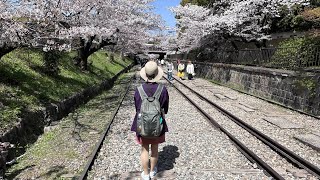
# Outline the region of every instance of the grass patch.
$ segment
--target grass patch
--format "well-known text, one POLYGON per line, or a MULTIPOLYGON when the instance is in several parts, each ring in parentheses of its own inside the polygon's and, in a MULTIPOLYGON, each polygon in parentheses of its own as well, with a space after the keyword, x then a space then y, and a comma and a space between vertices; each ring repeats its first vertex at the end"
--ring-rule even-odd
POLYGON ((117 81, 112 89, 106 91, 92 99, 87 103, 82 105, 60 121, 60 123, 52 127, 37 140, 37 142, 27 147, 26 152, 18 161, 19 162, 9 168, 6 174, 9 179, 30 179, 34 176, 34 179, 73 179, 65 177, 72 176, 74 180, 79 176, 83 169, 96 144, 106 125, 110 122, 111 118, 127 88, 128 84, 121 83, 130 81, 132 74, 123 74, 117 81))
POLYGON ((110 56, 106 56, 108 52, 102 50, 97 52, 90 56, 88 60, 89 64, 88 71, 84 72, 74 65, 72 60, 77 54, 76 52, 64 53, 60 53, 59 66, 60 72, 58 76, 54 77, 49 76, 43 73, 44 67, 44 52, 38 50, 24 49, 18 49, 9 53, 0 60, 0 131, 3 131, 11 127, 14 123, 18 121, 19 117, 24 110, 37 110, 49 103, 57 102, 69 96, 86 88, 99 83, 113 76, 125 67, 129 65, 132 61, 128 59, 122 59, 119 55, 115 54, 113 61, 110 61, 110 56))

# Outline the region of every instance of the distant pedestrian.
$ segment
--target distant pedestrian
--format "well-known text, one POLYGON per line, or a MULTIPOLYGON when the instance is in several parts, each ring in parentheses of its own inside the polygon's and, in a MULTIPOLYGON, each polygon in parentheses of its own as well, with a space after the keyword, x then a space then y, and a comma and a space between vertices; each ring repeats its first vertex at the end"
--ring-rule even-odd
POLYGON ((173 75, 174 66, 171 60, 168 60, 167 67, 167 71, 168 79, 169 81, 173 80, 172 74, 173 75))
POLYGON ((186 70, 188 75, 188 79, 191 80, 193 78, 194 74, 194 66, 191 61, 188 61, 188 64, 186 70))
POLYGON ((142 66, 140 67, 144 67, 148 60, 144 58, 142 60, 141 58, 142 66))
POLYGON ((182 80, 184 80, 184 73, 185 65, 184 64, 179 61, 181 60, 178 60, 178 72, 177 76, 182 80))
POLYGON ((162 59, 161 59, 160 63, 161 61, 161 66, 164 67, 165 61, 166 60, 162 59))
POLYGON ((136 139, 138 143, 142 146, 141 156, 140 156, 143 169, 141 176, 143 180, 148 180, 156 175, 157 171, 158 153, 158 144, 165 142, 165 132, 168 132, 168 128, 165 119, 164 114, 167 114, 169 106, 169 97, 168 92, 165 86, 157 83, 163 75, 163 70, 153 61, 149 61, 145 66, 145 67, 141 69, 140 74, 141 78, 145 80, 146 82, 138 87, 135 92, 134 99, 135 103, 136 113, 134 120, 132 124, 131 131, 136 132, 136 139), (161 107, 159 111, 147 111, 155 106, 147 106, 151 102, 152 104, 154 100, 158 102, 153 103, 161 107), (156 126, 161 125, 161 130, 157 131, 149 130, 154 126, 148 126, 149 124, 157 121, 156 126), (154 133, 159 134, 158 136, 151 138, 145 136, 146 132, 150 132, 154 133), (151 145, 150 166, 150 173, 148 172, 149 160, 149 145, 151 145), (162 114, 160 115, 152 116, 151 114, 155 112, 162 114), (151 117, 152 122, 147 120, 151 117), (144 137, 141 136, 144 134, 144 137))

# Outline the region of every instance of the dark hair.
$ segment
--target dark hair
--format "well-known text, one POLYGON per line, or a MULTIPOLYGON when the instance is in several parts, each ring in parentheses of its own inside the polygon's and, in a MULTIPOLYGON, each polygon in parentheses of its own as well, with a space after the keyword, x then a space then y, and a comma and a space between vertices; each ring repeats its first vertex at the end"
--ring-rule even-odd
POLYGON ((150 75, 146 75, 148 79, 152 80, 153 79, 154 79, 156 75, 154 74, 150 75))

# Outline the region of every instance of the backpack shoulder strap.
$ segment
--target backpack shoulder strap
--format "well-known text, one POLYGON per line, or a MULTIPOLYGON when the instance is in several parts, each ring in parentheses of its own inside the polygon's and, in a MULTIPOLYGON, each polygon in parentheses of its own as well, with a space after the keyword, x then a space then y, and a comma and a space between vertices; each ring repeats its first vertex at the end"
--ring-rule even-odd
POLYGON ((163 85, 161 84, 159 84, 156 91, 153 96, 154 97, 157 99, 159 99, 161 95, 163 89, 163 85))
POLYGON ((139 87, 138 85, 138 89, 137 87, 141 100, 142 100, 146 98, 148 98, 148 96, 145 92, 142 85, 140 85, 139 87))

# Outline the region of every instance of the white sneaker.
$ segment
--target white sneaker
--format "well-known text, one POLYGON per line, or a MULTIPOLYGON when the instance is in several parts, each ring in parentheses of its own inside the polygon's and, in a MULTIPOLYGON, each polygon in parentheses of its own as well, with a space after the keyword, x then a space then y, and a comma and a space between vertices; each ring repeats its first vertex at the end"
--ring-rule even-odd
POLYGON ((144 174, 144 171, 142 171, 141 176, 142 180, 150 180, 149 174, 147 175, 144 174))
POLYGON ((154 167, 154 170, 150 172, 150 177, 151 179, 155 177, 157 173, 157 167, 154 167))

